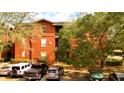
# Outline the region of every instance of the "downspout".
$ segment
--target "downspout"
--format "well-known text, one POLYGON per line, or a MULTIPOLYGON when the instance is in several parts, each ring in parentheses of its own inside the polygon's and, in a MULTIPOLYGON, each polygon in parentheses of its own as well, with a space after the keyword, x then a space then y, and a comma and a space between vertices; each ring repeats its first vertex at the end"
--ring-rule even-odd
POLYGON ((30 53, 30 59, 32 62, 32 40, 31 42, 32 38, 30 36, 29 38, 30 50, 29 55, 30 53))

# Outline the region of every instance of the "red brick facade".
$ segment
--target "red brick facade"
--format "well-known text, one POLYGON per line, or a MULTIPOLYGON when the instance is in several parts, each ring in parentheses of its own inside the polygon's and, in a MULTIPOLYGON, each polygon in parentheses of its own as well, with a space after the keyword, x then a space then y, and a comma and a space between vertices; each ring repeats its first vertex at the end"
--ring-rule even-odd
POLYGON ((25 47, 21 44, 19 43, 21 42, 16 41, 14 47, 14 58, 17 59, 24 59, 22 58, 26 59, 37 60, 42 60, 42 57, 40 57, 45 55, 47 61, 50 62, 50 63, 55 61, 55 26, 53 26, 53 23, 44 19, 36 22, 37 26, 34 28, 34 32, 38 33, 34 35, 36 36, 28 37, 26 37, 25 44, 26 42, 26 47, 25 47), (42 32, 42 28, 44 25, 45 33, 42 32))

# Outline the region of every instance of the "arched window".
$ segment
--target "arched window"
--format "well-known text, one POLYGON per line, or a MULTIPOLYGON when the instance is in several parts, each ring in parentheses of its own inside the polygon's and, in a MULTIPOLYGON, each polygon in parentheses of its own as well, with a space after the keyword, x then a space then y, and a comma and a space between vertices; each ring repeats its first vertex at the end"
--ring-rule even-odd
POLYGON ((42 34, 45 34, 46 32, 46 27, 47 26, 43 25, 42 24, 41 29, 42 34))

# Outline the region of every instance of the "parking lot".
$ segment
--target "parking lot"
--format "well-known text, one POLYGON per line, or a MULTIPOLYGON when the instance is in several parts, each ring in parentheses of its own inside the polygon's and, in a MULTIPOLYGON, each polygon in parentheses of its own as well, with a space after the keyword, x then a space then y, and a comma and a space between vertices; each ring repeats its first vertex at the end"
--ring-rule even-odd
MULTIPOLYGON (((71 67, 72 66, 68 65, 63 64, 65 65, 58 63, 54 64, 55 65, 62 65, 64 68, 64 76, 61 77, 60 81, 83 81, 86 80, 84 81, 88 80, 83 76, 86 75, 88 73, 86 69, 81 71, 71 67)), ((6 76, 0 76, 0 81, 27 81, 22 77, 14 77, 14 78, 6 76)), ((0 63, 1 68, 3 66, 5 66, 9 64, 7 63, 0 63)), ((46 81, 45 75, 40 81, 46 81)))
MULTIPOLYGON (((87 81, 88 80, 84 75, 83 73, 81 74, 77 72, 72 72, 74 73, 66 71, 65 72, 64 76, 61 77, 60 81, 87 81)), ((0 76, 0 81, 28 81, 26 80, 22 77, 14 77, 4 76, 0 76)), ((45 75, 43 78, 42 76, 42 79, 39 81, 46 81, 45 75)))
MULTIPOLYGON (((65 75, 61 77, 60 81, 88 81, 88 76, 87 75, 89 74, 83 74, 85 73, 79 74, 81 73, 76 72, 72 74, 70 73, 72 72, 65 72, 65 75)), ((15 77, 11 78, 13 77, 4 76, 0 76, 0 81, 28 81, 26 80, 22 77, 15 77)), ((45 75, 40 81, 46 81, 45 75)), ((106 81, 108 81, 107 77, 105 80, 106 81)), ((33 81, 33 80, 32 79, 32 81, 33 81)))
MULTIPOLYGON (((73 67, 70 65, 65 64, 61 63, 57 63, 53 65, 60 65, 64 67, 64 74, 61 78, 60 81, 88 81, 89 80, 88 76, 89 72, 88 74, 88 69, 86 68, 82 68, 78 69, 73 67)), ((121 71, 119 70, 124 71, 124 69, 121 67, 105 67, 104 70, 104 74, 103 72, 105 79, 103 80, 108 81, 108 76, 110 71, 112 70, 117 71, 121 71)), ((0 76, 0 81, 28 81, 26 80, 22 77, 14 77, 14 78, 6 76, 0 76)), ((7 63, 0 63, 0 66, 7 65, 9 64, 7 63)), ((45 75, 40 81, 46 81, 45 75)))

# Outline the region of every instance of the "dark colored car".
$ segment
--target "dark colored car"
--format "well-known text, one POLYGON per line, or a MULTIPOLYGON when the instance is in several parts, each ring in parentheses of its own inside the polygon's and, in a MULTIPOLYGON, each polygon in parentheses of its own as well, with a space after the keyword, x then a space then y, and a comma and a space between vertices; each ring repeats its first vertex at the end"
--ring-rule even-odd
POLYGON ((105 78, 104 77, 102 69, 96 68, 94 69, 87 70, 89 71, 89 80, 94 81, 101 81, 105 78))
POLYGON ((47 72, 46 77, 47 80, 60 80, 61 76, 64 75, 64 68, 59 66, 52 66, 51 68, 50 66, 47 72))
POLYGON ((48 69, 48 66, 46 64, 42 63, 37 63, 39 64, 32 64, 32 67, 28 70, 24 72, 24 78, 27 80, 40 80, 46 73, 48 69))
POLYGON ((110 73, 109 76, 109 80, 112 81, 124 81, 124 73, 110 73))

